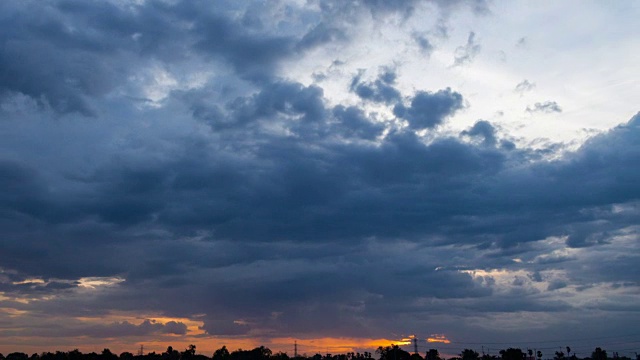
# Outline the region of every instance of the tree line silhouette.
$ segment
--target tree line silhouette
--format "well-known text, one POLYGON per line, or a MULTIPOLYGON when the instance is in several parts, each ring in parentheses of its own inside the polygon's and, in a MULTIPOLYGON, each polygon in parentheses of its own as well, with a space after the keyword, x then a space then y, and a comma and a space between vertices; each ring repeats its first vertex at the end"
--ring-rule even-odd
MULTIPOLYGON (((150 352, 146 354, 135 355, 130 352, 123 352, 117 355, 105 348, 100 354, 94 352, 88 353, 82 353, 77 349, 66 352, 62 351, 37 353, 30 355, 20 352, 14 352, 5 356, 0 353, 0 360, 370 360, 374 360, 374 354, 367 352, 349 352, 335 355, 331 354, 299 355, 291 357, 285 352, 279 352, 273 353, 269 348, 262 346, 249 350, 239 349, 231 352, 224 346, 214 351, 211 357, 201 354, 196 354, 196 345, 190 345, 183 351, 179 351, 170 346, 163 353, 150 352)), ((437 349, 430 349, 426 352, 424 357, 418 353, 411 353, 396 345, 380 347, 375 351, 378 360, 543 360, 543 353, 539 351, 528 350, 524 351, 519 348, 511 348, 500 350, 498 355, 480 354, 472 349, 465 349, 457 356, 446 359, 441 357, 437 349)), ((598 347, 592 352, 591 357, 578 358, 575 353, 571 354, 571 349, 567 347, 566 355, 563 351, 556 351, 553 355, 553 360, 606 360, 610 359, 625 360, 635 360, 625 356, 620 356, 615 352, 609 356, 606 351, 598 347)), ((640 360, 636 352, 636 360, 640 360)))

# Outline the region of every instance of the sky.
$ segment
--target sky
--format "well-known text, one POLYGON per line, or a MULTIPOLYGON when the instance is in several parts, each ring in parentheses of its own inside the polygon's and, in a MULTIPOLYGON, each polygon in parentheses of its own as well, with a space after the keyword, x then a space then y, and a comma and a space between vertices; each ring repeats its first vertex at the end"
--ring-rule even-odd
POLYGON ((507 347, 536 348, 548 357, 569 345, 578 356, 589 356, 596 346, 628 356, 640 350, 640 107, 638 1, 483 1, 283 0, 265 1, 25 0, 0 3, 0 352, 85 351, 164 351, 169 344, 180 350, 193 343, 206 356, 224 344, 230 349, 265 346, 292 354, 295 341, 301 354, 367 350, 417 337, 421 354, 431 347, 452 355, 467 347, 492 353, 507 347))

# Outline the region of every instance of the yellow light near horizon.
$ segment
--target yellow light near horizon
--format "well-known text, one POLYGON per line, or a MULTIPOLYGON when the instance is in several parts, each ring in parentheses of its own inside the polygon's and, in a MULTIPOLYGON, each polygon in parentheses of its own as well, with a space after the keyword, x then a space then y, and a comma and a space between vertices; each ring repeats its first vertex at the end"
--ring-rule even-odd
MULTIPOLYGON (((5 314, 9 317, 18 317, 22 315, 29 314, 29 311, 16 309, 12 308, 0 308, 0 312, 6 313, 5 314)), ((0 300, 2 300, 2 297, 0 297, 0 300)))
POLYGON ((394 345, 411 345, 411 339, 397 339, 399 340, 383 339, 353 338, 340 338, 327 337, 323 338, 306 339, 284 338, 275 338, 271 340, 271 344, 275 348, 271 350, 277 351, 279 347, 291 348, 290 344, 297 343, 299 349, 299 353, 339 353, 363 351, 374 351, 379 347, 384 347, 394 345))
POLYGON ((30 278, 20 281, 16 281, 12 282, 13 285, 32 284, 43 284, 46 282, 42 279, 36 278, 30 278))
POLYGON ((95 289, 99 287, 106 286, 112 286, 125 281, 125 279, 118 277, 86 277, 78 279, 78 287, 90 289, 95 289))
POLYGON ((448 344, 452 342, 448 339, 447 339, 445 335, 441 334, 433 334, 428 338, 425 340, 429 343, 441 343, 448 344))
POLYGON ((35 299, 29 298, 13 297, 5 296, 6 294, 2 292, 0 292, 0 301, 11 301, 23 304, 28 304, 35 299))

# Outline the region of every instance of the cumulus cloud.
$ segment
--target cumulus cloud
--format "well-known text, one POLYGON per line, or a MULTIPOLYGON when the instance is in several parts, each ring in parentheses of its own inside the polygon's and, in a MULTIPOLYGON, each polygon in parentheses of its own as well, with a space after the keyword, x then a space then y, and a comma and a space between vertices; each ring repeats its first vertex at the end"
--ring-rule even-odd
POLYGON ((374 82, 362 82, 363 71, 359 72, 352 80, 350 87, 350 90, 356 93, 361 99, 376 102, 386 103, 388 104, 397 102, 400 100, 401 96, 400 92, 393 86, 396 79, 396 74, 392 69, 384 68, 378 77, 374 82))
POLYGON ((526 79, 521 82, 517 84, 514 91, 522 95, 523 94, 527 92, 531 91, 536 87, 535 83, 531 83, 526 79))
POLYGON ((562 108, 554 101, 546 101, 542 103, 538 102, 536 103, 531 107, 527 106, 526 111, 526 112, 531 113, 558 113, 562 112, 562 108))
POLYGON ((341 105, 337 105, 332 111, 334 116, 339 122, 339 126, 345 134, 345 137, 350 138, 359 138, 372 140, 379 136, 385 128, 383 124, 371 121, 366 115, 362 109, 354 106, 345 107, 341 105))
POLYGON ((480 137, 485 145, 493 146, 497 143, 496 136, 496 131, 490 122, 483 120, 479 120, 468 130, 461 132, 461 135, 466 135, 472 137, 480 137))
POLYGON ((434 93, 421 91, 415 94, 408 107, 401 103, 395 106, 393 111, 396 116, 408 120, 410 127, 416 129, 432 128, 444 122, 447 117, 452 115, 457 111, 463 108, 463 100, 462 95, 448 88, 434 93))
POLYGON ((460 46, 456 48, 454 58, 454 62, 453 66, 460 66, 471 62, 478 55, 481 50, 481 45, 476 43, 476 36, 475 32, 470 32, 468 37, 467 42, 464 46, 460 46))

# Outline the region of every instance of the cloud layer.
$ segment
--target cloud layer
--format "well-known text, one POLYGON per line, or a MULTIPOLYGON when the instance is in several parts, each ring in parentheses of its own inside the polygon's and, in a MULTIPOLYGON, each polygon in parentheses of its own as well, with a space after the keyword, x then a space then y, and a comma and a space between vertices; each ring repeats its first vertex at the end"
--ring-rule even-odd
MULTIPOLYGON (((446 45, 450 19, 458 14, 481 18, 491 15, 485 2, 319 2, 304 6, 291 2, 240 4, 233 2, 113 2, 49 1, 42 5, 27 1, 0 3, 3 18, 0 61, 0 223, 1 227, 0 312, 13 315, 0 322, 0 349, 11 349, 26 339, 84 336, 97 339, 130 338, 132 343, 154 336, 193 336, 218 340, 245 338, 268 343, 272 338, 391 338, 409 333, 442 334, 471 342, 502 341, 507 330, 513 344, 528 340, 596 338, 605 334, 629 334, 638 318, 638 223, 640 192, 640 114, 567 150, 563 145, 522 141, 494 119, 464 119, 474 105, 456 85, 407 87, 403 62, 379 63, 373 58, 365 69, 348 52, 371 22, 402 29, 405 47, 423 55, 426 47, 434 58, 446 45), (432 28, 416 29, 409 25, 418 12, 436 18, 432 28), (198 334, 181 319, 200 322, 198 334), (608 324, 592 325, 600 315, 612 319, 608 324)), ((531 105, 528 117, 564 113, 556 101, 535 102, 540 86, 526 80, 505 86, 505 94, 515 92, 531 105)), ((464 47, 453 48, 445 68, 456 73, 472 66, 485 50, 472 30, 464 47)))

